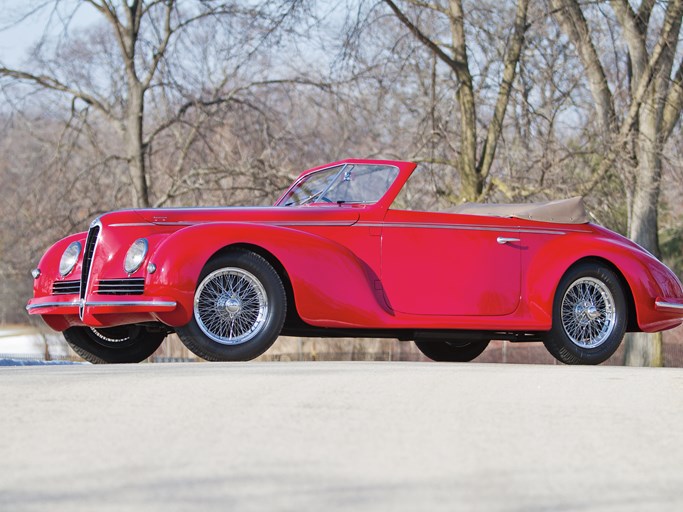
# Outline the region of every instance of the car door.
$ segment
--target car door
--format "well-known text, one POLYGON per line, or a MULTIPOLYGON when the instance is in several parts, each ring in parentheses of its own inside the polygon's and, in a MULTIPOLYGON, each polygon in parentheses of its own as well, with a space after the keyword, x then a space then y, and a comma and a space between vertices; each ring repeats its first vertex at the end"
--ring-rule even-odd
POLYGON ((388 210, 382 226, 381 243, 381 281, 387 305, 396 312, 420 315, 506 315, 514 312, 520 301, 521 255, 523 248, 519 241, 519 234, 514 219, 454 214, 395 210, 388 210))

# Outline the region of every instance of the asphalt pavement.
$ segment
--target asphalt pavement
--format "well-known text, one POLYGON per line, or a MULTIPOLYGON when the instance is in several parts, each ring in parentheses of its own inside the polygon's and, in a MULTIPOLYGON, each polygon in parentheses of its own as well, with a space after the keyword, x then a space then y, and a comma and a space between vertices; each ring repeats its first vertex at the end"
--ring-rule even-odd
POLYGON ((511 510, 604 511, 683 510, 683 369, 415 363, 299 363, 161 364, 0 368, 0 511, 84 511, 103 510, 354 511, 511 510))

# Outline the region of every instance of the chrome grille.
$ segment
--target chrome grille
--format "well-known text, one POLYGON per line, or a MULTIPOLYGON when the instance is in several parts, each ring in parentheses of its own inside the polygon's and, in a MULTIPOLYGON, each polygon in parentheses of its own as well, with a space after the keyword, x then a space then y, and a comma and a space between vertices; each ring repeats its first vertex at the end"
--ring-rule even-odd
POLYGON ((59 295, 78 294, 80 289, 80 280, 71 280, 69 281, 58 281, 53 283, 53 287, 52 292, 53 295, 59 295))
POLYGON ((97 239, 100 229, 100 225, 96 225, 91 227, 88 233, 85 246, 83 259, 81 279, 80 280, 80 298, 85 299, 87 285, 92 261, 97 239))
POLYGON ((95 293, 102 295, 142 295, 144 292, 144 278, 124 278, 122 279, 115 279, 99 280, 96 286, 95 293))

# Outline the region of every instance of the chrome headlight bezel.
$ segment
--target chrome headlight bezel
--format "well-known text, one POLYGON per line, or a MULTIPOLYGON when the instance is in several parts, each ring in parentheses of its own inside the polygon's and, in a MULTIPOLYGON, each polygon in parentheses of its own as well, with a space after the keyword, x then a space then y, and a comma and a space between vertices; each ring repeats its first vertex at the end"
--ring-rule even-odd
POLYGON ((124 269, 126 273, 131 274, 135 273, 142 265, 147 255, 149 246, 147 239, 141 238, 132 243, 127 252, 124 261, 124 269))
POLYGON ((82 245, 78 240, 69 244, 63 253, 60 260, 59 267, 59 274, 63 277, 65 277, 71 273, 77 265, 82 249, 82 245))

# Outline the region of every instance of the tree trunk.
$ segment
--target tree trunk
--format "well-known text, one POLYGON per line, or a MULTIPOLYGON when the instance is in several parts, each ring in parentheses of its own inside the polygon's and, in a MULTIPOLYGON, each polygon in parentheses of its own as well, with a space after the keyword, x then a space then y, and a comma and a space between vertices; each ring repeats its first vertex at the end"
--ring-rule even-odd
POLYGON ((450 0, 449 4, 450 14, 450 25, 454 59, 463 65, 459 68, 456 73, 459 82, 456 97, 460 112, 461 140, 460 155, 461 196, 467 201, 476 201, 483 187, 477 167, 477 123, 473 81, 469 70, 464 23, 464 14, 461 0, 450 0))
POLYGON ((125 143, 132 186, 132 198, 134 206, 140 208, 146 208, 150 206, 147 177, 144 154, 143 129, 143 120, 144 106, 143 97, 144 93, 138 84, 131 84, 125 126, 125 143))
POLYGON ((461 195, 467 201, 473 202, 477 200, 483 189, 483 185, 481 181, 481 177, 477 170, 476 159, 476 118, 474 96, 471 87, 473 83, 470 82, 468 87, 461 85, 457 94, 461 117, 461 152, 460 157, 461 195))
POLYGON ((663 366, 662 347, 662 332, 652 333, 637 332, 627 334, 625 340, 625 365, 632 366, 663 366))
MULTIPOLYGON (((661 109, 657 104, 654 91, 648 94, 648 99, 643 105, 639 119, 637 147, 638 167, 629 220, 629 237, 654 255, 659 257, 658 224, 658 213, 657 208, 659 197, 662 168, 661 152, 663 148, 661 137, 661 109)), ((631 333, 625 337, 625 364, 631 366, 662 366, 662 333, 651 334, 645 333, 631 333)))
POLYGON ((641 116, 640 130, 638 144, 638 169, 633 196, 633 204, 631 210, 631 217, 629 221, 629 238, 649 251, 656 256, 659 257, 658 222, 657 207, 659 198, 662 164, 656 126, 648 126, 649 122, 643 122, 642 117, 650 118, 654 116, 641 116))

